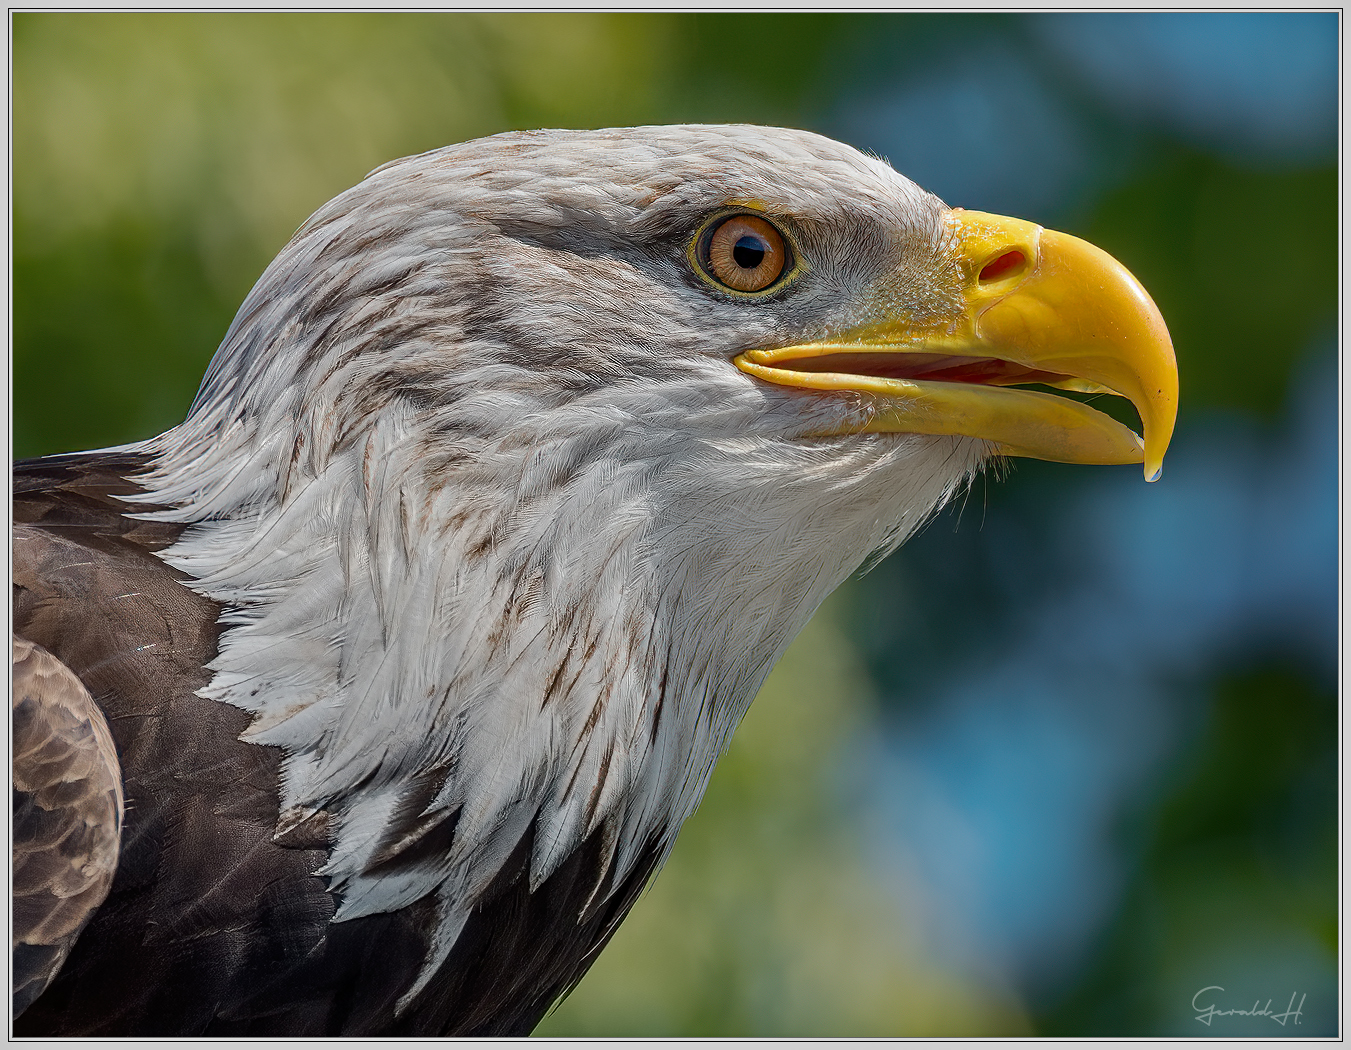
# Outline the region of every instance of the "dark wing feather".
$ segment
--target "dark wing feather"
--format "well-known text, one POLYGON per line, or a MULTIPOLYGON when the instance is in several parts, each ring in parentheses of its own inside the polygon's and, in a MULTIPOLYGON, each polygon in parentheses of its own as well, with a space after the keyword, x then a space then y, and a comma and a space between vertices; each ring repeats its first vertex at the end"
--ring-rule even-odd
POLYGON ((139 493, 132 478, 148 465, 135 455, 93 454, 49 458, 15 465, 13 570, 15 631, 52 652, 81 680, 105 716, 121 758, 126 805, 120 861, 111 892, 76 943, 56 979, 14 1024, 20 1035, 201 1034, 208 1030, 220 1010, 245 999, 254 986, 288 970, 322 942, 335 904, 315 870, 327 857, 324 848, 286 848, 271 841, 277 822, 279 751, 238 741, 250 718, 245 711, 195 695, 210 677, 205 665, 216 655, 218 606, 182 585, 183 576, 151 553, 175 541, 182 526, 126 516, 155 508, 117 498, 139 493))
POLYGON ((16 1017, 36 999, 55 976, 86 923, 108 894, 117 864, 123 804, 120 767, 105 719, 78 678, 49 652, 17 636, 13 641, 12 714, 13 774, 13 1006, 16 1017))

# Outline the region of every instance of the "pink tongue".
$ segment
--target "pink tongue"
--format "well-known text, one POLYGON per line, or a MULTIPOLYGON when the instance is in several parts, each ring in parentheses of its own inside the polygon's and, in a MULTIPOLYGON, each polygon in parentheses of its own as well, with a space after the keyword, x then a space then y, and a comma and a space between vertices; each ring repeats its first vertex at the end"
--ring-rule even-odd
POLYGON ((1013 363, 990 358, 972 358, 949 355, 924 354, 853 353, 829 355, 784 363, 785 367, 806 371, 831 372, 887 378, 912 379, 994 385, 1009 385, 1021 383, 1053 382, 1066 378, 1060 375, 1037 370, 1013 363))

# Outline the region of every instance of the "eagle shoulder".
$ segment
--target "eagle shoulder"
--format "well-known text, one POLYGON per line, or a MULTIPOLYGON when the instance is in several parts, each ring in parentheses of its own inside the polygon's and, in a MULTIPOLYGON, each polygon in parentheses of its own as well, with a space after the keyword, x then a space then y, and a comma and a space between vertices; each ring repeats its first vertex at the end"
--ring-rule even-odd
POLYGON ((154 555, 176 539, 183 526, 136 517, 156 507, 135 502, 146 458, 132 451, 61 456, 14 464, 13 617, 15 633, 48 651, 84 689, 104 718, 121 767, 125 806, 116 871, 106 898, 91 917, 52 981, 16 1021, 17 1034, 86 1035, 126 1033, 203 1034, 217 1021, 219 1012, 246 1000, 260 982, 287 971, 321 941, 334 906, 315 870, 326 856, 323 849, 292 849, 276 844, 278 756, 276 750, 238 741, 251 716, 241 710, 198 696, 217 650, 219 606, 183 585, 184 576, 154 555))

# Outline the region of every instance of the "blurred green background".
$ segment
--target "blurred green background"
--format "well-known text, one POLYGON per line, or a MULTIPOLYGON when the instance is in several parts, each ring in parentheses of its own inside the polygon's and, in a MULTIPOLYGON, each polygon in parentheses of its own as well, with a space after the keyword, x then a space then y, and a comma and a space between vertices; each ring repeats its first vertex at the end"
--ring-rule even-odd
POLYGON ((180 421, 213 350, 250 285, 308 213, 386 160, 509 128, 739 121, 809 127, 878 153, 951 204, 1012 213, 1088 237, 1128 264, 1155 297, 1174 334, 1183 388, 1180 423, 1163 482, 1145 487, 1135 471, 1019 462, 1006 482, 983 481, 894 557, 833 596, 768 680, 665 869, 583 983, 537 1030, 546 1035, 1329 1035, 1338 1032, 1337 491, 1337 14, 894 15, 759 14, 23 14, 12 16, 13 455, 18 458, 143 439, 180 421), (1192 996, 1209 985, 1220 1009, 1303 1002, 1299 1018, 1197 1017, 1192 996))

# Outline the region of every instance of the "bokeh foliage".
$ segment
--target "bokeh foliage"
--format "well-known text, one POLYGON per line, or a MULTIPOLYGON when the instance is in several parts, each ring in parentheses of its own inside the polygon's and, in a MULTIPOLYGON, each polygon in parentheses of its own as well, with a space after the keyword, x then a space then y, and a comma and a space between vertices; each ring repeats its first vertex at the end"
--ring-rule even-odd
MULTIPOLYGON (((1329 730, 1336 726, 1336 694, 1327 684, 1311 681, 1306 669, 1265 661, 1226 672, 1215 684, 1215 701, 1190 755, 1167 772, 1150 804, 1131 816, 1125 834, 1138 842, 1139 868, 1120 914, 1105 932, 1092 965, 1076 988, 1042 1018, 1041 1031, 1062 1036, 1084 1032, 1142 1032, 1152 1035, 1195 1035, 1196 1024, 1174 993, 1177 986, 1201 989, 1227 974, 1226 983, 1272 977, 1250 972, 1252 945, 1267 945, 1271 953, 1264 962, 1278 965, 1283 952, 1336 955, 1338 942, 1337 874, 1338 858, 1335 748, 1329 746, 1329 730)), ((1337 1029, 1327 1001, 1336 996, 1331 972, 1313 994, 1322 996, 1321 1016, 1305 1017, 1303 1034, 1333 1035, 1337 1029)), ((1255 1029, 1241 1017, 1213 1019, 1214 1035, 1251 1035, 1255 1029)), ((1286 1007, 1284 995, 1278 994, 1274 1009, 1286 1007)))
MULTIPOLYGON (((835 130, 867 99, 947 55, 994 45, 1026 56, 1093 136, 1098 182, 1052 219, 1121 257, 1155 296, 1175 335, 1185 419, 1228 414, 1274 428, 1309 340, 1337 319, 1337 173, 1331 159, 1281 163, 1222 156, 1109 106, 1077 82, 1022 15, 234 14, 13 14, 13 455, 19 457, 140 440, 180 421, 213 350, 252 281, 310 211, 388 159, 508 128, 736 120, 835 130)), ((871 750, 896 710, 923 707, 953 664, 974 665, 1030 599, 1054 586, 1073 558, 1029 524, 1013 578, 980 528, 987 511, 1035 524, 1080 483, 1072 469, 1025 463, 1006 484, 979 482, 962 513, 944 517, 871 575, 843 587, 794 646, 757 701, 665 870, 580 988, 539 1030, 560 1035, 1201 1034, 1176 997, 1201 961, 1224 959, 1249 932, 1262 944, 1309 935, 1325 971, 1336 973, 1336 710, 1326 673, 1275 652, 1219 667, 1193 688, 1184 731, 1155 778, 1123 807, 1115 834, 1129 863, 1121 898, 1071 979, 1033 990, 998 969, 954 965, 903 862, 884 862, 864 822, 871 750)))
POLYGON ((1105 197, 1084 233, 1126 259, 1165 313, 1176 346, 1189 409, 1225 408, 1245 410, 1273 419, 1284 404, 1291 369, 1319 329, 1332 329, 1337 307, 1337 228, 1334 220, 1339 190, 1336 168, 1252 171, 1186 149, 1160 149, 1160 156, 1136 178, 1105 197))

